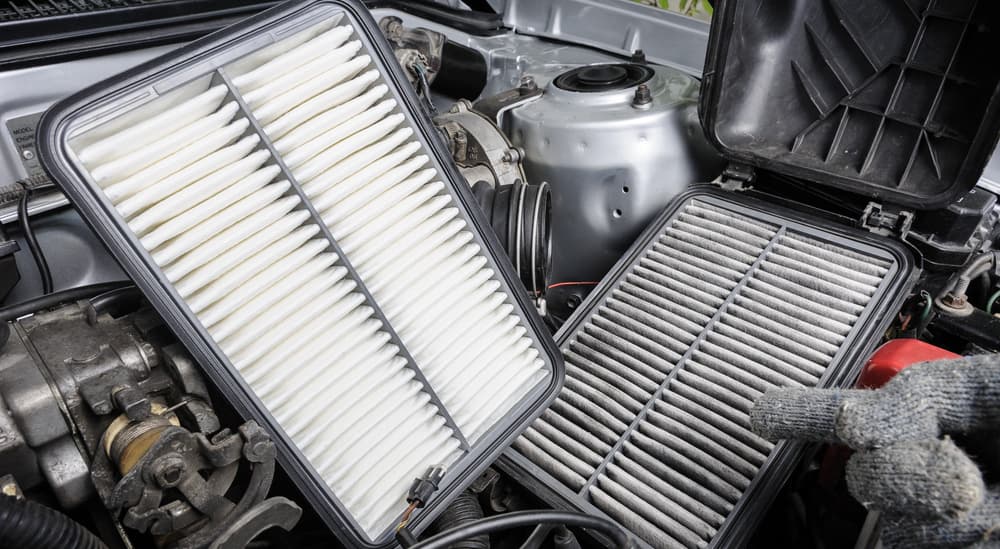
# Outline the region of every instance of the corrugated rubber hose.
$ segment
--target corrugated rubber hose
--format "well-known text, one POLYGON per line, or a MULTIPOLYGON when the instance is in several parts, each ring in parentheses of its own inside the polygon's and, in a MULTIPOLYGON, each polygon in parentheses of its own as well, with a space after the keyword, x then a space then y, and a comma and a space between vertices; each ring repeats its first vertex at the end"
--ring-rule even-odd
POLYGON ((104 543, 80 524, 59 512, 37 503, 8 496, 0 496, 0 547, 18 547, 36 549, 108 549, 104 543))
MULTIPOLYGON (((459 495, 445 510, 436 521, 435 525, 441 533, 467 524, 483 518, 483 510, 476 495, 467 489, 459 495)), ((459 541, 452 545, 450 549, 490 549, 490 539, 488 533, 459 541)))

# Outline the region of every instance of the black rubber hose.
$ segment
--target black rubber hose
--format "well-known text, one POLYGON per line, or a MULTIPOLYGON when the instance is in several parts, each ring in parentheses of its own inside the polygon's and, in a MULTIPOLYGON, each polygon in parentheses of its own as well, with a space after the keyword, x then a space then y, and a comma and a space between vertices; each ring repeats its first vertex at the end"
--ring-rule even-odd
POLYGON ((13 305, 0 308, 0 321, 4 322, 13 320, 23 316, 54 307, 63 303, 85 299, 127 286, 133 285, 131 281, 117 281, 70 288, 35 298, 13 305))
POLYGON ((520 511, 495 516, 475 521, 464 526, 438 534, 413 546, 413 549, 445 549, 461 541, 477 536, 522 527, 544 524, 556 524, 591 529, 604 533, 612 542, 612 546, 618 549, 626 549, 630 547, 629 537, 621 528, 606 519, 581 513, 557 511, 520 511))
POLYGON ((143 304, 143 295, 135 286, 127 285, 96 295, 89 300, 91 311, 95 317, 104 314, 108 314, 116 318, 138 309, 143 304))
POLYGON ((80 524, 60 512, 31 501, 8 496, 0 496, 0 547, 32 549, 108 549, 103 542, 80 524))
POLYGON ((511 184, 495 187, 487 181, 479 181, 472 185, 472 192, 515 267, 522 282, 532 296, 541 296, 547 288, 551 269, 551 194, 547 184, 529 185, 518 180, 511 184))
MULTIPOLYGON (((459 495, 444 511, 434 523, 438 532, 445 532, 482 519, 484 515, 482 507, 479 502, 477 495, 467 489, 459 495)), ((484 534, 458 542, 452 545, 452 549, 490 549, 490 535, 484 534)))

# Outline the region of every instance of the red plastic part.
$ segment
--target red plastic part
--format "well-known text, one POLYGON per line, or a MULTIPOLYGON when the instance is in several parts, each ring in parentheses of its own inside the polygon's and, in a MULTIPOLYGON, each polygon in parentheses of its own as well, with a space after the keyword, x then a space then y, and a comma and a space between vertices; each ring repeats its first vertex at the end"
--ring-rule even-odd
MULTIPOLYGON (((876 389, 886 383, 902 370, 917 363, 935 360, 961 358, 958 355, 916 339, 895 339, 886 343, 874 352, 860 375, 855 387, 866 389, 876 389)), ((829 490, 833 490, 839 480, 843 478, 845 465, 853 452, 845 446, 831 445, 826 449, 820 466, 818 483, 829 490)))
POLYGON ((922 362, 946 359, 961 358, 956 354, 916 339, 894 339, 881 346, 871 357, 859 376, 857 387, 862 388, 877 388, 882 386, 898 373, 909 366, 922 362))

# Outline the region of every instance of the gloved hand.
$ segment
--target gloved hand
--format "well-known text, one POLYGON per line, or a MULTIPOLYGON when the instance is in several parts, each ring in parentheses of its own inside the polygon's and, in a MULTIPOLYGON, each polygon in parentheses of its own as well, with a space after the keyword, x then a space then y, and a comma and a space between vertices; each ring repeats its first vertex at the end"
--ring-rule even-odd
POLYGON ((890 548, 962 547, 978 543, 1000 546, 1000 488, 986 486, 979 466, 948 435, 972 435, 995 440, 1000 434, 1000 355, 986 355, 918 364, 904 370, 878 390, 835 390, 800 388, 780 388, 767 391, 756 402, 749 416, 754 429, 769 440, 792 439, 843 443, 857 451, 847 464, 846 479, 851 494, 867 508, 884 513, 883 545, 890 548))

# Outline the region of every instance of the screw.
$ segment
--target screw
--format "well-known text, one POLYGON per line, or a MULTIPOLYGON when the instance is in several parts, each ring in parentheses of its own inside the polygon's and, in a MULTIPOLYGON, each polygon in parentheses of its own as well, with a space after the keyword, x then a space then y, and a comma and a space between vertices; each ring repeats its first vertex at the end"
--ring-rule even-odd
POLYGON ((520 84, 520 89, 527 91, 533 91, 538 89, 538 85, 533 77, 529 75, 521 77, 520 84))
POLYGON ((647 84, 640 84, 636 89, 632 104, 634 107, 642 109, 649 108, 652 102, 652 97, 651 92, 647 84))
POLYGON ((32 160, 36 157, 33 151, 29 149, 26 149, 22 151, 22 157, 26 160, 32 160))
POLYGON ((630 60, 632 63, 643 64, 647 64, 647 59, 645 54, 642 49, 638 49, 633 52, 630 60))

